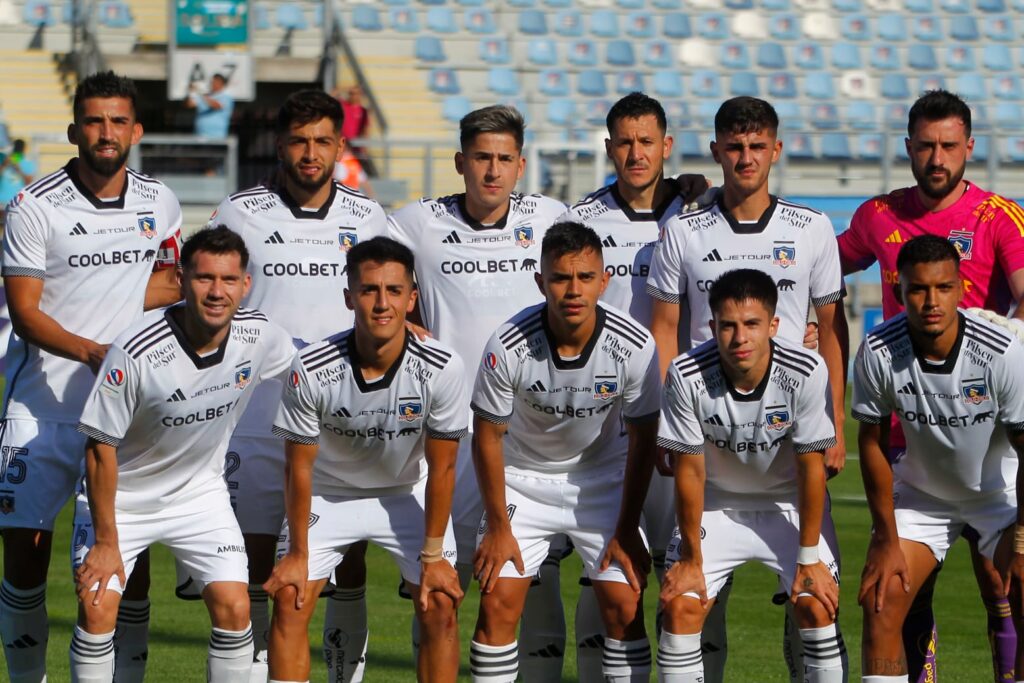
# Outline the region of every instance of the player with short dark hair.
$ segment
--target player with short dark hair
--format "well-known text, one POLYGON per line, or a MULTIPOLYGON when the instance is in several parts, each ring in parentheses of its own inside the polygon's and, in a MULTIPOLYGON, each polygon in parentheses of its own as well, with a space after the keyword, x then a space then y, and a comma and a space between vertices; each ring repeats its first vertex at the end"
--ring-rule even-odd
MULTIPOLYGON (((969 524, 974 531, 978 550, 992 564, 1002 594, 1020 595, 1024 576, 1024 546, 1021 542, 1018 459, 1024 454, 1024 390, 1020 369, 1024 359, 1024 347, 1013 334, 971 312, 959 310, 964 293, 960 251, 943 235, 918 235, 901 246, 896 266, 899 277, 896 299, 905 309, 868 333, 856 359, 852 416, 858 420, 861 467, 873 528, 858 598, 864 612, 863 679, 866 683, 908 682, 908 659, 901 633, 918 592, 928 583, 954 541, 969 524), (897 415, 907 446, 894 461, 888 457, 885 433, 892 414, 897 415)), ((1019 643, 1014 656, 1016 670, 1021 670, 1024 661, 1019 643)), ((1019 600, 1009 601, 1015 621, 1021 620, 1019 600)))

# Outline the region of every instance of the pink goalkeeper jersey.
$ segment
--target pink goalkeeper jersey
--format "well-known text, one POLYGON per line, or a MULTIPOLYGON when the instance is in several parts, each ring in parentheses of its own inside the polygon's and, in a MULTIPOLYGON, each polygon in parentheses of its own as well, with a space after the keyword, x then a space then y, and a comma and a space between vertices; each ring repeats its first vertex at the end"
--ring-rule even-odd
POLYGON ((1005 315, 1014 303, 1007 277, 1024 266, 1024 209, 1012 201, 968 183, 966 191, 956 203, 942 211, 931 212, 921 204, 915 187, 899 189, 887 195, 880 195, 862 204, 855 213, 848 229, 838 236, 839 252, 845 269, 863 270, 877 260, 881 268, 884 319, 889 319, 903 310, 890 287, 897 281, 896 261, 900 246, 911 238, 925 234, 947 237, 959 251, 961 258, 960 268, 964 286, 963 307, 980 307, 1005 315))

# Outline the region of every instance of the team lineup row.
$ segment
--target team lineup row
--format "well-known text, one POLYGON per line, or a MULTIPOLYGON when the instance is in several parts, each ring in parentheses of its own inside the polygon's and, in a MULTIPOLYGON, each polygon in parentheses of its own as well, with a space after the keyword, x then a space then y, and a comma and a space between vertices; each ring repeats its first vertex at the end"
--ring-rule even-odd
POLYGON ((609 111, 607 150, 618 180, 568 209, 552 199, 513 192, 524 166, 522 116, 508 106, 484 107, 463 119, 455 169, 465 178, 465 194, 415 203, 386 218, 378 204, 330 180, 342 146, 340 105, 322 92, 296 92, 281 108, 277 129, 280 167, 271 181, 224 199, 209 224, 179 251, 180 208, 166 186, 124 167, 129 147, 140 138, 131 82, 103 73, 79 84, 69 133, 79 158, 27 188, 8 207, 2 270, 14 324, 2 436, 5 564, 0 593, 0 627, 12 681, 45 678, 45 580, 54 518, 85 472, 87 487, 77 495, 74 558, 82 610, 71 644, 72 676, 81 681, 141 680, 145 670, 149 544, 165 543, 211 610, 210 680, 302 681, 309 677, 307 626, 315 599, 330 578, 337 586, 326 613, 325 652, 331 680, 362 680, 366 640, 363 541, 375 541, 395 555, 416 610, 419 679, 454 680, 459 667, 454 613, 472 574, 481 583, 481 608, 469 654, 475 681, 558 680, 559 613, 557 560, 571 547, 581 555, 589 582, 577 630, 580 680, 648 680, 653 664, 639 600, 652 565, 661 586, 660 681, 722 680, 725 648, 707 647, 722 632, 701 627, 709 611, 724 609, 731 571, 745 560, 761 560, 778 573, 793 605, 786 657, 794 680, 843 681, 846 653, 836 624, 838 551, 826 506, 825 475, 844 466, 842 420, 848 341, 842 299, 842 275, 879 260, 886 282, 886 318, 858 356, 854 402, 875 529, 863 585, 865 681, 916 680, 930 669, 898 636, 912 599, 928 602, 936 567, 961 529, 979 558, 979 589, 1007 617, 990 625, 1000 681, 1018 664, 1007 590, 1019 585, 1014 538, 1017 411, 1012 368, 1019 345, 1011 331, 956 304, 1006 313, 1024 290, 1024 215, 1017 206, 962 179, 971 147, 970 110, 949 92, 928 93, 911 108, 907 145, 918 185, 866 202, 838 242, 826 215, 768 194, 768 176, 782 149, 775 110, 754 97, 728 100, 717 113, 712 153, 723 169, 722 185, 691 211, 683 203, 705 179, 662 177, 672 144, 659 103, 635 92, 609 111), (811 305, 817 321, 817 353, 802 348, 811 305))

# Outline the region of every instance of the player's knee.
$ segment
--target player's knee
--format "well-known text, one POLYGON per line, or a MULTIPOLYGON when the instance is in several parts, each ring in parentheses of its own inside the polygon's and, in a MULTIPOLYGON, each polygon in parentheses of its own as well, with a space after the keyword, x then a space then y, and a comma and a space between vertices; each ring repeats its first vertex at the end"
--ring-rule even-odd
POLYGON ((623 638, 623 633, 630 630, 635 625, 639 612, 639 601, 620 598, 601 606, 601 613, 609 635, 614 638, 619 639, 623 638), (621 635, 616 638, 616 633, 621 635))
POLYGON ((428 597, 428 607, 426 611, 420 611, 418 616, 423 632, 431 634, 442 634, 457 629, 456 610, 454 601, 446 594, 438 592, 431 592, 428 597))
POLYGON ((663 611, 663 629, 673 634, 690 634, 700 632, 706 615, 706 611, 698 599, 681 594, 666 605, 663 611))
POLYGON ((92 604, 96 593, 90 593, 79 606, 78 625, 86 632, 92 634, 108 633, 115 630, 119 601, 113 598, 109 589, 105 598, 99 605, 92 604))
POLYGON ((821 628, 830 625, 834 621, 825 608, 817 599, 806 597, 798 599, 793 611, 797 625, 800 629, 817 628, 821 628))
POLYGON ((493 593, 485 596, 481 599, 476 631, 486 639, 477 641, 488 644, 496 643, 500 644, 506 642, 506 635, 514 632, 521 615, 504 601, 499 599, 493 593))

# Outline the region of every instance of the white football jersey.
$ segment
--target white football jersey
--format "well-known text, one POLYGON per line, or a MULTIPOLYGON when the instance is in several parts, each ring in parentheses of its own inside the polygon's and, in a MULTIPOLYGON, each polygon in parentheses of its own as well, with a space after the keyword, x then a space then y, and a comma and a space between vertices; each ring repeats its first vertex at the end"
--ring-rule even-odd
POLYGON ((564 220, 575 220, 593 229, 601 238, 605 269, 611 277, 601 300, 625 312, 649 329, 651 321, 651 297, 645 290, 651 262, 662 227, 683 208, 682 198, 675 193, 652 211, 639 211, 632 209, 613 183, 591 194, 571 207, 564 220))
POLYGON ((273 430, 276 435, 297 443, 320 444, 313 472, 313 494, 320 496, 380 496, 407 493, 427 475, 424 446, 426 437, 458 441, 468 433, 466 405, 469 399, 462 360, 446 346, 430 338, 420 342, 408 333, 402 354, 383 376, 371 382, 363 379, 352 329, 301 350, 292 363, 273 430))
MULTIPOLYGON (((284 188, 260 185, 230 196, 223 200, 209 222, 210 227, 223 224, 243 236, 250 256, 248 271, 252 278, 252 289, 242 305, 259 310, 305 344, 313 343, 352 326, 354 319, 344 300, 347 278, 346 260, 348 251, 360 241, 387 234, 386 214, 378 203, 362 194, 333 181, 330 196, 318 210, 308 211, 300 207, 284 188)), ((271 428, 281 396, 281 387, 275 380, 258 387, 236 431, 241 436, 271 437, 271 428)))
POLYGON ((197 356, 170 312, 183 304, 153 312, 119 336, 109 350, 79 422, 79 431, 98 441, 117 447, 118 466, 117 511, 159 513, 163 508, 225 487, 224 460, 230 435, 258 382, 282 373, 288 368, 294 353, 290 335, 257 310, 239 309, 223 344, 213 354, 197 356))
POLYGON ((803 341, 810 304, 816 307, 840 301, 842 296, 842 276, 837 242, 831 222, 823 213, 773 197, 770 205, 757 223, 741 223, 725 212, 719 202, 700 210, 676 216, 666 224, 662 239, 656 248, 647 285, 647 292, 659 300, 674 303, 685 302, 690 313, 690 343, 694 346, 711 338, 709 322, 712 317, 707 293, 712 283, 727 271, 743 268, 752 268, 768 273, 776 283, 779 295, 777 314, 780 319, 778 336, 793 341, 803 341))
POLYGON ((435 337, 452 346, 461 358, 468 359, 467 381, 471 386, 476 374, 473 364, 479 358, 490 333, 522 309, 543 299, 533 278, 540 268, 541 242, 546 231, 567 209, 561 202, 542 196, 512 193, 507 215, 493 225, 482 225, 468 216, 463 193, 439 199, 424 199, 403 208, 389 217, 390 236, 411 248, 415 254, 420 309, 426 326, 435 337))
MULTIPOLYGON (((38 308, 71 333, 101 343, 108 343, 143 315, 146 285, 154 268, 176 265, 176 246, 182 221, 180 206, 172 192, 163 183, 129 169, 121 196, 110 202, 99 199, 82 184, 76 172, 76 159, 61 169, 24 188, 7 207, 2 276, 36 277, 45 283, 38 308)), ((95 378, 87 365, 49 353, 11 334, 6 357, 5 417, 35 419, 75 424, 95 378)))
POLYGON ((952 502, 969 500, 996 491, 1015 490, 1017 459, 1006 434, 1024 430, 1024 347, 1003 328, 960 310, 959 336, 946 362, 938 364, 927 361, 912 342, 905 313, 896 316, 870 331, 856 356, 852 414, 858 421, 873 424, 889 420, 890 414, 896 412, 907 441, 906 454, 892 465, 898 480, 933 497, 952 502))
POLYGON ((564 477, 573 472, 603 468, 611 470, 624 467, 628 444, 624 422, 656 419, 660 404, 661 384, 654 339, 645 328, 622 312, 604 304, 598 304, 596 329, 580 356, 574 359, 561 359, 547 323, 544 303, 527 308, 497 329, 487 344, 473 391, 472 409, 479 418, 498 424, 509 424, 504 444, 505 465, 548 476, 564 477))
POLYGON ((771 343, 771 358, 766 376, 755 390, 747 395, 736 390, 724 372, 716 340, 711 340, 674 359, 667 373, 665 397, 659 425, 658 445, 678 454, 704 454, 706 463, 705 510, 795 510, 797 502, 796 453, 826 450, 836 444, 827 369, 821 357, 777 336, 771 343))

